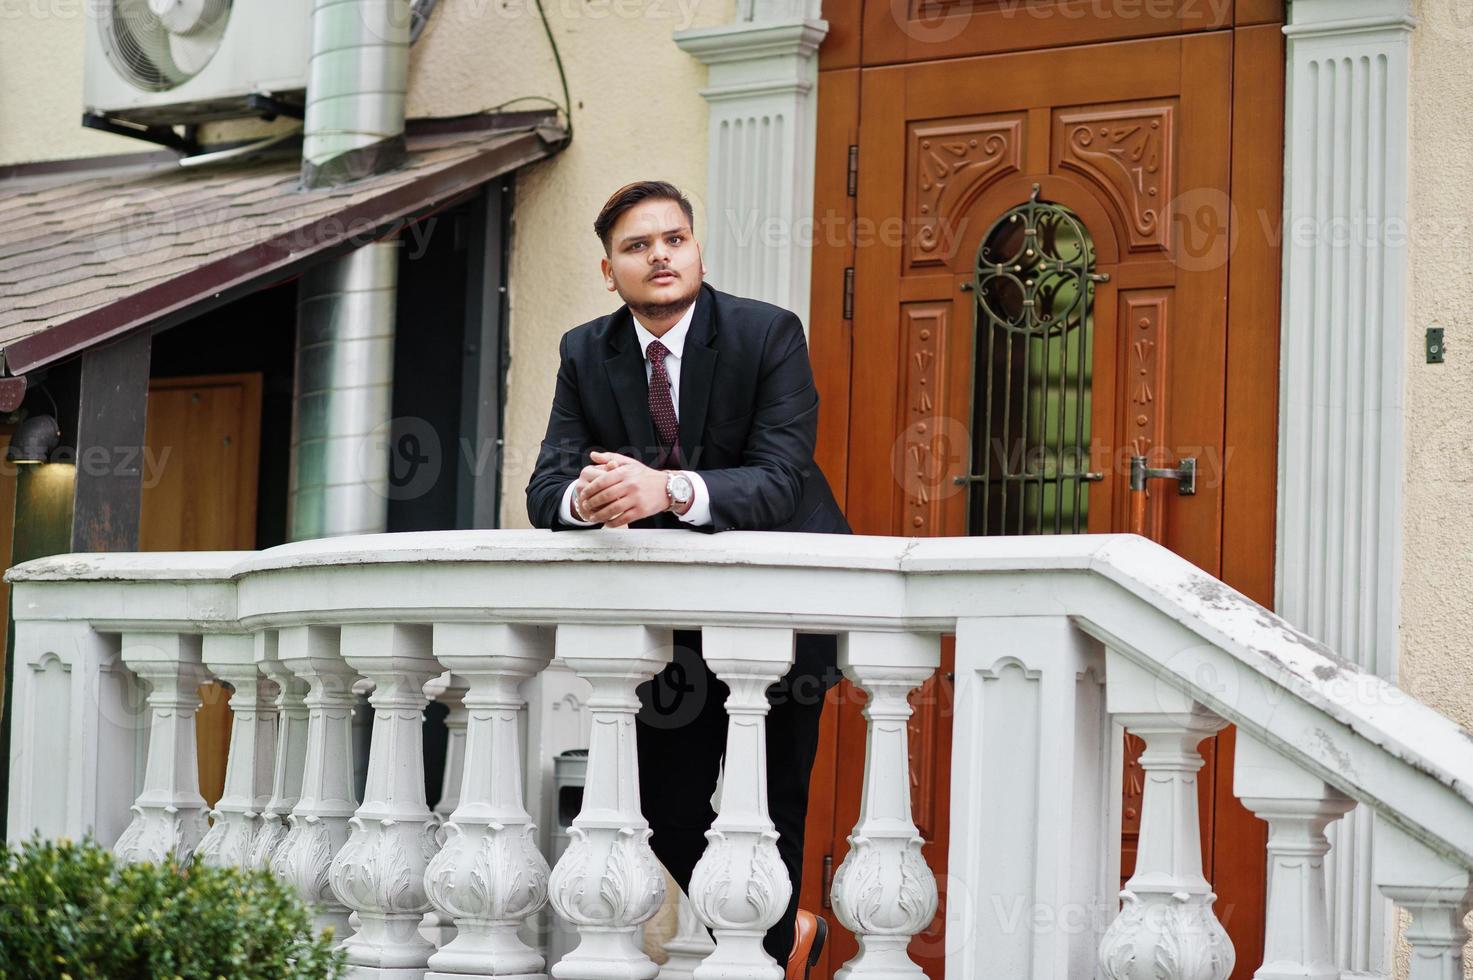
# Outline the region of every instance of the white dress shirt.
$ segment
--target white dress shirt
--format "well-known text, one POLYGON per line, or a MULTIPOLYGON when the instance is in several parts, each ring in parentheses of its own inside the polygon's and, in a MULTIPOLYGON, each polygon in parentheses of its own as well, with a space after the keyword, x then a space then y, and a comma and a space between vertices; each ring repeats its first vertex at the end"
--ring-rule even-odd
MULTIPOLYGON (((650 343, 657 339, 668 349, 664 362, 670 383, 672 403, 678 420, 680 411, 680 370, 685 341, 696 304, 692 301, 679 321, 662 336, 657 338, 639 321, 638 314, 634 315, 634 326, 641 351, 647 351, 650 343)), ((689 478, 693 487, 693 498, 690 506, 684 514, 677 514, 680 520, 693 525, 712 524, 708 491, 703 478, 696 471, 680 471, 689 478)), ((563 495, 560 518, 566 523, 590 527, 594 522, 580 520, 574 516, 571 510, 575 481, 569 483, 563 495)), ((647 386, 652 374, 652 365, 646 355, 644 362, 647 386)))

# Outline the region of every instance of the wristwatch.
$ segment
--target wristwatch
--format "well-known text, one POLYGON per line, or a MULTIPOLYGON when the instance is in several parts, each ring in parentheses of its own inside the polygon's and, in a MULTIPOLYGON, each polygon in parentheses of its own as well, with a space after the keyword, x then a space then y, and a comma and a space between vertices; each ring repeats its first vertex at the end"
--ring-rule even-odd
POLYGON ((667 509, 673 510, 676 506, 685 504, 692 500, 694 492, 694 488, 690 478, 683 473, 673 472, 667 476, 666 491, 671 503, 667 509))

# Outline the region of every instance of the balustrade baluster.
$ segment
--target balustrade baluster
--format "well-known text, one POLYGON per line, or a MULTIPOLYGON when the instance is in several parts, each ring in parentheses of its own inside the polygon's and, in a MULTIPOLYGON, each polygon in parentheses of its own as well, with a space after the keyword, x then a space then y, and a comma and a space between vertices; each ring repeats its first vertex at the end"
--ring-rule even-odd
POLYGON ((203 660, 215 677, 233 687, 229 704, 233 715, 226 773, 222 795, 211 814, 213 822, 197 850, 196 859, 208 865, 224 867, 247 867, 255 841, 263 826, 262 815, 271 798, 273 759, 275 748, 277 716, 275 683, 262 678, 255 662, 255 638, 249 634, 206 634, 203 639, 203 660))
POLYGON ((1340 974, 1331 948, 1324 859, 1330 848, 1325 828, 1355 806, 1351 800, 1241 730, 1237 733, 1234 756, 1234 791, 1244 806, 1269 825, 1266 925, 1263 965, 1254 973, 1254 980, 1338 980, 1340 974))
POLYGON ((350 820, 351 836, 337 853, 331 867, 331 886, 341 902, 358 913, 358 929, 344 944, 350 966, 375 969, 371 976, 419 980, 434 948, 418 931, 430 903, 425 891, 425 871, 437 851, 436 824, 426 804, 423 757, 423 711, 428 702, 423 690, 427 681, 444 670, 431 656, 431 632, 428 626, 392 624, 343 625, 340 644, 345 662, 375 683, 369 699, 374 712, 364 801, 350 820))
POLYGON ((592 718, 586 785, 581 810, 570 828, 570 843, 551 874, 548 896, 557 912, 578 928, 579 945, 551 969, 556 980, 652 980, 658 969, 639 945, 639 926, 659 911, 665 892, 664 874, 648 843, 650 829, 640 809, 635 726, 635 717, 640 705, 634 689, 671 661, 671 631, 634 626, 578 624, 558 626, 556 638, 557 657, 590 683, 592 691, 588 704, 592 718))
POLYGON ((835 875, 831 890, 834 909, 840 920, 859 940, 859 952, 834 974, 838 980, 848 977, 920 978, 925 976, 906 951, 911 938, 934 919, 938 899, 935 879, 922 854, 922 840, 912 818, 907 722, 912 712, 908 693, 926 681, 939 666, 939 638, 924 634, 853 631, 839 638, 839 663, 850 680, 866 692, 869 699, 863 711, 867 723, 866 760, 859 820, 849 838, 850 849, 835 875))
POLYGON ((300 796, 305 762, 309 711, 304 703, 309 687, 278 659, 278 636, 276 630, 263 630, 255 633, 254 656, 258 667, 273 683, 275 691, 276 727, 276 743, 272 754, 271 794, 261 814, 260 825, 248 858, 249 867, 270 871, 274 854, 285 838, 288 830, 287 821, 300 796))
MULTIPOLYGON (((446 670, 441 677, 432 679, 425 689, 432 700, 446 707, 447 711, 444 721, 447 734, 440 797, 432 809, 432 818, 436 825, 436 840, 442 849, 446 839, 446 826, 459 801, 463 776, 468 713, 463 700, 467 687, 465 679, 446 670)), ((438 950, 454 939, 455 931, 452 917, 432 906, 425 914, 421 931, 438 950)))
POLYGON ((1121 893, 1124 904, 1100 943, 1100 965, 1108 980, 1224 980, 1231 972, 1236 958, 1230 940, 1213 913, 1214 895, 1202 872, 1198 803, 1197 773, 1203 764, 1198 743, 1225 727, 1226 722, 1176 689, 1161 682, 1114 650, 1107 650, 1107 706, 1115 721, 1146 742, 1140 760, 1145 780, 1135 871, 1121 893))
POLYGON ((123 633, 120 654, 127 667, 149 684, 150 733, 143 788, 132 807, 133 819, 114 847, 115 854, 125 862, 161 862, 171 856, 182 865, 189 863, 207 828, 205 803, 199 791, 194 717, 201 702, 196 690, 208 677, 201 660, 201 641, 198 635, 171 633, 123 633))
POLYGON ((1373 822, 1374 879, 1381 892, 1410 914, 1411 920, 1404 935, 1411 948, 1407 980, 1464 980, 1463 950, 1470 937, 1464 921, 1473 904, 1473 871, 1431 850, 1378 815, 1373 822))
POLYGON ((351 689, 357 675, 339 654, 340 631, 334 627, 300 626, 280 629, 278 637, 278 660, 309 687, 304 703, 307 710, 307 737, 300 795, 290 814, 288 833, 272 857, 272 873, 293 886, 312 909, 317 929, 332 928, 337 938, 347 935, 348 910, 333 891, 328 878, 334 857, 349 837, 348 821, 357 808, 352 786, 353 764, 351 737, 351 714, 357 698, 351 689))
POLYGON ((465 715, 463 776, 453 791, 459 802, 445 825, 445 842, 424 876, 430 900, 455 926, 455 937, 430 958, 426 980, 462 980, 466 978, 531 980, 546 977, 542 956, 519 940, 517 929, 546 903, 549 869, 537 845, 536 831, 522 796, 522 750, 519 726, 524 703, 518 689, 521 682, 544 669, 553 654, 553 630, 543 627, 460 623, 435 625, 434 654, 466 686, 463 698, 465 715))
POLYGON ((792 887, 777 847, 777 835, 768 810, 766 720, 770 707, 765 691, 786 673, 794 658, 794 633, 787 629, 707 627, 702 630, 703 657, 710 668, 729 687, 727 737, 717 815, 707 835, 708 844, 691 877, 690 898, 698 917, 713 930, 716 950, 694 969, 694 980, 780 980, 786 970, 763 950, 762 939, 787 909, 792 887))

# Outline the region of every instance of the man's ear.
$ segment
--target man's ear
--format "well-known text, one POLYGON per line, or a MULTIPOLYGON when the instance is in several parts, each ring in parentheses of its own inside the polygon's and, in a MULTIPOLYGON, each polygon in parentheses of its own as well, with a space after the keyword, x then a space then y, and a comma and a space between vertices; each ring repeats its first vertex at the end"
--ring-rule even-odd
POLYGON ((608 291, 615 291, 617 288, 613 278, 612 265, 607 256, 600 260, 600 269, 608 291))

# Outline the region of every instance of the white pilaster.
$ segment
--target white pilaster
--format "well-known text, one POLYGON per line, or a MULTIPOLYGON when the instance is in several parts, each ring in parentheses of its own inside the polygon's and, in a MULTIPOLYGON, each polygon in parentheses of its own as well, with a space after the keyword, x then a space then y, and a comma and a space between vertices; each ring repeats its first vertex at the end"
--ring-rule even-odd
POLYGON ((791 629, 707 627, 702 630, 702 654, 708 666, 730 689, 725 705, 728 718, 726 749, 716 818, 706 835, 708 844, 691 877, 690 898, 699 919, 712 929, 717 949, 693 970, 694 980, 782 980, 787 965, 775 963, 763 948, 764 935, 786 912, 793 888, 777 848, 778 835, 769 816, 767 792, 767 688, 783 677, 794 660, 794 633, 791 629))
POLYGON ((840 635, 838 661, 846 676, 869 696, 863 712, 867 722, 866 759, 859 818, 849 839, 850 848, 832 881, 832 903, 839 920, 858 938, 859 952, 835 973, 836 980, 871 978, 922 980, 923 971, 906 953, 911 938, 933 920, 939 900, 935 879, 922 854, 922 840, 912 818, 908 721, 912 712, 907 695, 935 672, 941 654, 936 635, 853 631, 840 635))
MULTIPOLYGON (((1409 51, 1413 22, 1409 0, 1292 0, 1289 5, 1286 112, 1284 265, 1282 317, 1276 611, 1342 655, 1395 682, 1401 559, 1403 351, 1407 307, 1409 51)), ((1331 828, 1329 861, 1333 944, 1341 969, 1382 974, 1388 969, 1386 938, 1387 908, 1371 887, 1370 810, 1360 808, 1331 828)))
POLYGON ((658 969, 639 945, 639 926, 655 914, 664 900, 665 876, 648 843, 651 831, 640 807, 635 717, 640 705, 634 689, 671 661, 670 631, 636 626, 580 624, 558 626, 556 634, 557 657, 593 686, 588 705, 593 717, 583 804, 570 829, 571 842, 551 873, 549 897, 558 914, 578 927, 579 945, 551 968, 556 980, 652 980, 658 969))
POLYGON ((546 903, 549 869, 535 839, 537 831, 523 802, 520 725, 524 704, 518 685, 545 668, 554 651, 551 629, 532 626, 455 623, 435 625, 433 642, 436 659, 451 669, 457 682, 469 685, 462 697, 467 720, 464 728, 462 778, 453 791, 458 802, 444 827, 445 843, 424 874, 427 894, 440 913, 454 922, 454 938, 430 958, 428 980, 542 980, 546 977, 542 956, 519 939, 517 929, 546 903))
POLYGON ((820 17, 819 0, 742 0, 735 23, 676 32, 675 43, 709 67, 708 86, 701 90, 709 105, 709 168, 706 201, 707 230, 696 232, 706 243, 705 258, 712 284, 725 291, 774 303, 795 312, 808 326, 816 124, 817 49, 829 26, 820 17))
POLYGON ((124 633, 120 647, 124 663, 149 684, 150 734, 143 790, 132 807, 134 818, 113 849, 122 861, 159 863, 170 857, 182 865, 189 863, 207 828, 205 804, 199 792, 195 728, 195 714, 201 702, 196 689, 209 677, 201 661, 201 644, 199 635, 172 633, 124 633))
POLYGON ((234 689, 229 703, 233 715, 227 767, 222 795, 211 813, 213 823, 197 851, 197 859, 206 864, 223 867, 248 867, 257 837, 264 825, 262 815, 272 796, 272 778, 276 733, 275 683, 262 678, 255 662, 255 640, 251 634, 205 634, 203 642, 203 660, 214 676, 234 689))
POLYGON ((1107 706, 1115 721, 1146 742, 1140 761, 1145 776, 1135 871, 1121 892, 1122 908, 1108 928, 1100 946, 1100 968, 1108 980, 1226 980, 1235 965, 1234 948, 1212 909, 1216 897, 1204 876, 1201 853, 1197 773, 1204 763, 1197 744, 1226 726, 1227 722, 1111 649, 1107 653, 1107 706))
POLYGON ((373 724, 364 799, 349 823, 352 833, 333 859, 330 875, 332 889, 342 903, 358 913, 358 930, 343 943, 354 978, 421 980, 433 947, 418 931, 430 903, 425 891, 425 871, 437 851, 436 827, 425 798, 422 730, 426 683, 444 670, 431 656, 431 631, 428 626, 385 623, 344 625, 341 630, 342 659, 373 682, 373 724))

